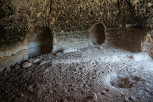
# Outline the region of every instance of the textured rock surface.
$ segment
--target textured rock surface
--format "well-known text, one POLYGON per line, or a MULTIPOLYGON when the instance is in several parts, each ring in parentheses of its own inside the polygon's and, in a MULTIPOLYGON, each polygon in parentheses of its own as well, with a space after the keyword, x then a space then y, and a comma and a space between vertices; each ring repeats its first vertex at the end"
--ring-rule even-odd
POLYGON ((55 0, 57 1, 51 0, 30 0, 32 1, 26 0, 19 0, 5 1, 1 0, 0 2, 1 8, 0 6, 1 16, 0 20, 1 36, 1 40, 0 38, 1 45, 0 47, 5 47, 6 46, 15 44, 20 41, 23 40, 26 34, 32 34, 37 33, 37 28, 47 27, 54 31, 55 32, 60 32, 65 31, 63 32, 78 31, 87 30, 93 25, 98 22, 104 22, 104 24, 108 27, 106 28, 114 27, 118 27, 119 25, 132 24, 137 24, 143 27, 152 27, 152 14, 153 16, 152 9, 152 1, 150 0, 113 0, 109 1, 91 0, 80 0, 82 1, 74 0, 75 1, 67 0, 55 0))
POLYGON ((43 54, 50 53, 52 49, 52 38, 53 40, 51 28, 47 19, 47 15, 49 15, 49 13, 45 10, 49 10, 49 5, 48 0, 44 1, 39 0, 28 1, 30 0, 10 0, 12 1, 4 0, 0 0, 0 9, 1 13, 0 20, 0 54, 3 56, 3 54, 7 56, 7 59, 6 57, 1 57, 3 61, 0 62, 2 66, 6 64, 10 65, 10 63, 12 63, 19 62, 20 57, 22 57, 24 57, 22 58, 27 60, 28 54, 30 58, 31 56, 43 54), (23 45, 22 43, 25 42, 25 39, 27 43, 23 45), (22 51, 22 52, 19 53, 19 51, 22 51), (41 12, 40 13, 40 14, 37 13, 41 12), (19 57, 16 56, 21 56, 19 57), (7 61, 6 63, 4 62, 7 61))

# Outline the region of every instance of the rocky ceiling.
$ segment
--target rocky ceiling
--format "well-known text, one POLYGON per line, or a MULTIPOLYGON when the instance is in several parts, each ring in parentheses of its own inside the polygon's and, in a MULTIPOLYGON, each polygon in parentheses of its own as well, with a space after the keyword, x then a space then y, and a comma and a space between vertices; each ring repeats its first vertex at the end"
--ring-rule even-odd
POLYGON ((98 22, 104 22, 104 23, 107 27, 108 28, 116 28, 120 26, 120 25, 131 24, 137 24, 145 28, 152 28, 153 26, 153 4, 152 0, 0 0, 0 46, 1 48, 9 45, 15 44, 18 42, 23 41, 24 38, 29 34, 36 33, 41 30, 45 27, 48 28, 57 33, 61 32, 82 31, 87 30, 94 24, 98 22))

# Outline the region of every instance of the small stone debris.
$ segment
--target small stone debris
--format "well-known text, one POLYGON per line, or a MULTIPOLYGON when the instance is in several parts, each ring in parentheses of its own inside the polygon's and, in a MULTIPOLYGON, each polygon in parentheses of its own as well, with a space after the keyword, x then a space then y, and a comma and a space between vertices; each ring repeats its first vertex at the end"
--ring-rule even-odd
POLYGON ((47 61, 43 61, 38 65, 43 65, 47 63, 47 61))
POLYGON ((28 89, 30 92, 34 92, 34 90, 32 86, 30 85, 28 88, 28 89))
POLYGON ((102 90, 101 95, 105 95, 105 92, 103 91, 102 90))
POLYGON ((41 60, 40 59, 36 59, 34 60, 33 61, 34 64, 40 63, 41 60))
POLYGON ((29 62, 24 62, 26 63, 23 63, 22 67, 25 68, 31 67, 33 64, 29 62))
POLYGON ((15 65, 15 69, 20 69, 20 65, 15 65))
POLYGON ((94 92, 93 94, 86 97, 86 99, 91 100, 97 100, 97 96, 94 92))

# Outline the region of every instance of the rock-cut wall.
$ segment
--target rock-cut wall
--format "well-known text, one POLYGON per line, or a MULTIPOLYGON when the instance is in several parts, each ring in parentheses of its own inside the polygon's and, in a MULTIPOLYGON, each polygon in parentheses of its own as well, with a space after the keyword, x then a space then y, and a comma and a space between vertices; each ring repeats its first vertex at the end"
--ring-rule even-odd
POLYGON ((53 39, 52 30, 51 26, 49 22, 50 15, 50 1, 48 0, 21 0, 0 0, 0 68, 12 65, 14 65, 30 57, 35 56, 42 54, 49 53, 52 51, 52 47, 53 39))
MULTIPOLYGON (((127 25, 138 25, 143 28, 152 28, 153 22, 153 4, 152 0, 0 0, 0 51, 4 56, 3 52, 7 52, 9 49, 13 49, 17 55, 20 51, 18 49, 24 42, 27 38, 27 53, 30 57, 34 55, 38 55, 51 52, 54 44, 54 34, 70 32, 79 32, 86 31, 90 28, 96 23, 103 22, 107 28, 114 28, 123 27, 127 25), (17 45, 18 47, 13 47, 17 45)), ((9 56, 11 55, 6 55, 9 56)))
MULTIPOLYGON (((45 27, 49 28, 52 32, 53 31, 57 33, 62 32, 71 32, 78 31, 78 32, 82 31, 87 30, 91 27, 96 23, 99 22, 103 22, 106 26, 108 28, 116 28, 120 26, 123 26, 127 24, 136 24, 145 28, 152 28, 153 22, 153 2, 150 0, 102 0, 67 0, 0 0, 0 29, 1 27, 0 34, 0 48, 4 48, 6 46, 10 46, 19 42, 23 41, 27 35, 31 37, 31 36, 35 36, 35 34, 39 33, 39 29, 43 29, 45 27)), ((48 35, 42 34, 46 37, 48 35)))

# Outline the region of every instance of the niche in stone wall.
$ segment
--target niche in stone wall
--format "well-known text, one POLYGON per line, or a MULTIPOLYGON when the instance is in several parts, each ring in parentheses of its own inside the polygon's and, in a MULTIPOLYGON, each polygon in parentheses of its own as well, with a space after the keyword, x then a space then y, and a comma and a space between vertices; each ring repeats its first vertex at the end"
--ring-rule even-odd
POLYGON ((106 29, 104 24, 102 23, 97 23, 95 24, 91 27, 89 31, 90 33, 90 39, 92 44, 95 45, 100 45, 104 43, 105 41, 105 29, 106 29))
POLYGON ((36 27, 35 32, 36 33, 30 34, 30 36, 28 38, 28 55, 29 59, 31 57, 38 56, 43 54, 47 54, 51 53, 51 52, 53 48, 53 35, 51 29, 48 27, 36 27))
POLYGON ((141 50, 142 44, 145 40, 146 34, 147 36, 147 31, 143 29, 109 29, 108 31, 107 29, 106 35, 107 35, 106 39, 110 45, 123 49, 129 51, 136 52, 140 52, 141 50))

